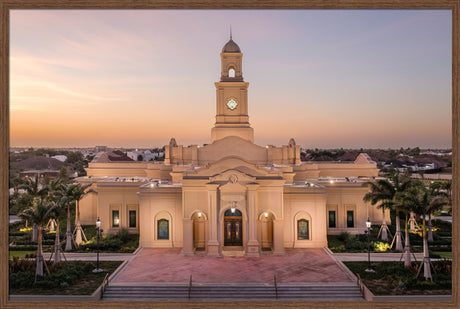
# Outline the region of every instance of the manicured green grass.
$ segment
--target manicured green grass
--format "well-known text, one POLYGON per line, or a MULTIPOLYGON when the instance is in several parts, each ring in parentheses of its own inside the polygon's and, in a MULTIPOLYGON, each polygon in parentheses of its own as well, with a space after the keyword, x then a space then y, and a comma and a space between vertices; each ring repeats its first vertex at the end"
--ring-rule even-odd
POLYGON ((404 268, 404 262, 377 262, 371 264, 376 273, 369 273, 364 270, 368 268, 368 262, 343 262, 353 273, 358 274, 362 279, 365 285, 376 295, 448 295, 452 294, 452 262, 447 260, 432 261, 434 269, 432 269, 432 281, 426 280, 423 276, 423 269, 417 278, 416 277, 420 261, 417 263, 413 262, 409 269, 404 268))
POLYGON ((9 251, 9 256, 10 260, 14 255, 16 257, 23 258, 28 254, 36 254, 36 251, 9 251))
POLYGON ((433 251, 433 253, 438 255, 442 258, 447 259, 452 259, 452 252, 435 251, 433 251))

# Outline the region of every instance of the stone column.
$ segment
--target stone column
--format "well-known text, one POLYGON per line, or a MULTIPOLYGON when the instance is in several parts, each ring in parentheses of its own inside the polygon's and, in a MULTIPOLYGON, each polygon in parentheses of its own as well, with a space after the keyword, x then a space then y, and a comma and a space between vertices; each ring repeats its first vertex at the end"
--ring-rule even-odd
POLYGON ((220 244, 218 240, 218 214, 217 191, 219 185, 215 184, 211 184, 206 186, 208 191, 208 211, 209 217, 208 215, 209 221, 209 239, 207 245, 207 255, 212 256, 220 256, 220 244))
POLYGON ((183 221, 183 245, 181 254, 186 255, 192 255, 194 254, 193 241, 193 220, 188 218, 184 218, 183 221))
POLYGON ((252 257, 256 257, 260 256, 260 246, 257 237, 257 190, 259 186, 258 184, 251 184, 247 185, 247 194, 247 202, 248 224, 248 241, 246 247, 246 255, 252 257))
POLYGON ((285 254, 284 245, 284 220, 278 219, 277 220, 273 220, 273 254, 276 255, 283 255, 285 254))

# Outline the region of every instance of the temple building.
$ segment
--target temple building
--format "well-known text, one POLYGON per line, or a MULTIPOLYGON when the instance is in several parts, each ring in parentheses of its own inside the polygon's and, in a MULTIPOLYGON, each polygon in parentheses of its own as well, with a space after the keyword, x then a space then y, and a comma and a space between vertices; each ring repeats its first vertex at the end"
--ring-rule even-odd
MULTIPOLYGON (((254 131, 249 122, 248 82, 243 80, 242 59, 243 55, 238 45, 230 38, 223 48, 221 54, 221 80, 215 83, 216 91, 216 114, 215 123, 211 130, 211 144, 204 146, 184 146, 177 144, 174 138, 165 147, 165 162, 111 160, 107 154, 101 153, 87 166, 87 176, 77 179, 82 183, 92 183, 93 193, 88 194, 80 203, 81 224, 94 224, 97 218, 101 219, 104 232, 115 233, 122 228, 126 228, 131 232, 140 234, 140 247, 182 248, 182 254, 204 254, 212 256, 224 255, 231 251, 248 256, 258 256, 262 254, 284 254, 285 248, 310 248, 327 247, 327 234, 338 234, 345 231, 353 234, 365 232, 367 218, 379 223, 384 219, 381 211, 363 201, 363 197, 369 189, 367 184, 378 175, 377 167, 367 154, 361 153, 354 162, 329 162, 301 161, 300 148, 292 138, 282 147, 268 146, 264 147, 254 144, 254 131)), ((385 220, 389 223, 390 219, 387 213, 385 220)))

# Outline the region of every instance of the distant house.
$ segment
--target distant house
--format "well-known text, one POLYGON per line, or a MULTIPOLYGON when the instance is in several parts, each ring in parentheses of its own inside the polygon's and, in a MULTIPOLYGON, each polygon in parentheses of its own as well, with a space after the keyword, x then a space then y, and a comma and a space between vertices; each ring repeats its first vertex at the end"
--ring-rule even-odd
POLYGON ((93 162, 101 162, 105 163, 112 162, 134 161, 132 158, 125 156, 120 155, 116 153, 110 152, 98 152, 92 161, 93 162))
POLYGON ((54 155, 56 156, 52 156, 51 158, 56 159, 62 162, 65 162, 67 160, 67 156, 63 155, 54 155))
POLYGON ((107 146, 95 146, 95 153, 103 152, 107 152, 107 146))
POLYGON ((135 161, 138 161, 139 156, 142 156, 142 160, 140 161, 152 161, 162 155, 162 153, 153 153, 149 150, 147 150, 143 152, 136 149, 135 151, 128 152, 127 155, 130 158, 135 161))
POLYGON ((58 170, 47 169, 45 170, 26 170, 19 173, 19 176, 23 178, 34 177, 37 175, 42 178, 46 177, 54 179, 55 178, 59 177, 59 175, 60 171, 58 170))

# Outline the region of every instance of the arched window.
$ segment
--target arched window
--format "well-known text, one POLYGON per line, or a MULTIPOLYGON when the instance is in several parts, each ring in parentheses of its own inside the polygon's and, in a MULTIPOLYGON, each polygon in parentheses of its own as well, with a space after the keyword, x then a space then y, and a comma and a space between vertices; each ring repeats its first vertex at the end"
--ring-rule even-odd
POLYGON ((235 70, 232 68, 230 68, 228 74, 230 78, 234 78, 235 76, 235 70))
POLYGON ((301 219, 297 221, 297 239, 300 240, 308 240, 309 238, 309 221, 305 219, 301 219))
POLYGON ((169 221, 165 219, 161 219, 157 221, 158 226, 157 231, 157 237, 158 239, 169 240, 169 221))
POLYGON ((224 214, 224 216, 228 217, 232 216, 237 217, 241 217, 242 215, 241 211, 239 211, 239 210, 235 208, 230 208, 232 209, 228 209, 224 214))

